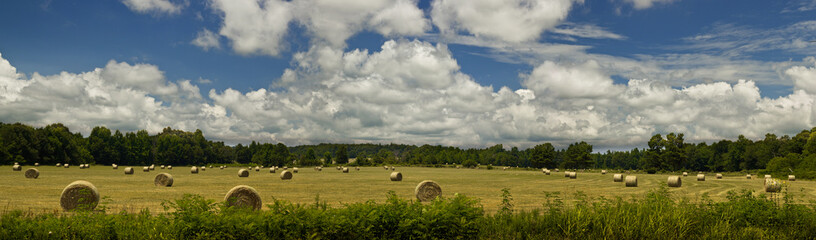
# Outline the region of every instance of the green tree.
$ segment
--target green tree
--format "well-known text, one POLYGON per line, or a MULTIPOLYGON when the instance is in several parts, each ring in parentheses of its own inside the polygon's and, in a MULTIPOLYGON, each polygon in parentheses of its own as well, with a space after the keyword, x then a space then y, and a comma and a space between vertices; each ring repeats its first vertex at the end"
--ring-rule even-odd
POLYGON ((644 158, 642 160, 641 166, 646 169, 658 169, 662 167, 663 163, 661 157, 663 150, 665 146, 663 137, 659 134, 654 134, 651 138, 648 143, 648 149, 646 149, 644 158))
POLYGON ((566 168, 586 168, 591 167, 594 163, 591 156, 593 146, 583 141, 572 144, 570 144, 565 153, 563 166, 566 168))
POLYGON ((347 164, 348 162, 348 158, 347 147, 344 145, 340 147, 340 148, 335 154, 335 160, 337 164, 347 164))
POLYGON ((0 127, 0 135, 2 142, 0 142, 4 147, 6 152, 6 156, 4 159, 0 159, 3 165, 9 165, 15 162, 23 164, 29 164, 32 162, 53 163, 42 161, 38 147, 39 143, 39 139, 34 128, 18 123, 14 124, 2 124, 0 127))
POLYGON ((537 168, 555 168, 555 161, 556 153, 555 149, 551 143, 545 143, 537 145, 531 149, 529 154, 530 156, 530 160, 532 167, 537 168))
POLYGON ((116 160, 118 161, 120 152, 116 151, 112 145, 113 141, 111 131, 107 128, 103 126, 98 126, 93 128, 88 138, 89 146, 89 152, 93 157, 96 163, 102 164, 106 164, 117 163, 116 160))
POLYGON ((256 162, 254 160, 254 156, 250 148, 239 143, 235 148, 236 161, 239 163, 244 164, 252 162, 256 162))
POLYGON ((329 165, 333 163, 332 160, 332 156, 330 152, 326 151, 325 153, 324 151, 323 157, 324 163, 325 165, 329 165))
POLYGON ((271 164, 277 166, 284 166, 291 165, 292 163, 290 158, 290 154, 288 149, 283 143, 279 143, 274 146, 272 155, 271 164))
POLYGON ((659 155, 663 160, 663 169, 676 170, 681 170, 687 162, 687 158, 684 151, 684 134, 669 133, 666 138, 662 143, 663 147, 663 152, 659 155))

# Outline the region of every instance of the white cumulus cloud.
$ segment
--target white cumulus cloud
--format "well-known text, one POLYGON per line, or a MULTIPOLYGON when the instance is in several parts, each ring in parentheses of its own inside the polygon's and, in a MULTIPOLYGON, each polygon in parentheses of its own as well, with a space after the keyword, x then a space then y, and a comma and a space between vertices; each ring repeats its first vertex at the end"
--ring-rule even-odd
MULTIPOLYGON (((28 77, 18 73, 7 60, 0 58, 0 121, 43 125, 59 122, 86 134, 95 126, 102 125, 127 131, 145 129, 154 133, 167 126, 190 131, 201 129, 209 138, 233 143, 254 141, 283 143, 290 145, 326 142, 362 142, 453 145, 481 147, 496 144, 527 147, 544 142, 551 142, 560 147, 583 140, 599 147, 629 147, 641 145, 654 133, 685 132, 688 141, 714 141, 743 134, 750 138, 761 138, 766 132, 793 134, 816 124, 815 96, 804 84, 789 95, 771 99, 762 96, 754 81, 746 80, 696 84, 674 89, 660 80, 632 79, 626 84, 614 84, 609 75, 594 61, 571 63, 545 62, 521 77, 525 88, 514 90, 481 85, 463 72, 445 45, 420 41, 394 40, 385 42, 377 52, 357 49, 346 51, 328 46, 316 46, 297 54, 276 85, 280 90, 261 89, 244 92, 232 89, 210 89, 205 97, 199 94, 200 88, 191 80, 169 81, 157 65, 111 61, 103 67, 80 73, 63 73, 47 76, 35 73, 28 77)), ((790 67, 786 72, 795 80, 811 80, 815 67, 790 67)))
POLYGON ((650 8, 657 4, 666 4, 671 3, 675 1, 680 1, 678 0, 623 0, 626 2, 632 4, 634 8, 640 10, 650 8))
POLYGON ((418 8, 416 0, 349 0, 345 1, 325 0, 296 0, 292 1, 272 0, 211 0, 211 7, 222 15, 223 21, 219 34, 229 39, 234 51, 241 54, 256 54, 278 56, 286 47, 284 39, 288 32, 290 24, 298 24, 305 27, 313 42, 329 45, 336 48, 345 47, 345 41, 360 31, 373 31, 386 36, 413 36, 420 35, 430 29, 430 21, 425 18, 423 12, 418 8))
POLYGON ((277 56, 284 46, 282 39, 286 34, 288 30, 289 21, 292 19, 291 4, 280 0, 211 0, 211 6, 222 14, 223 22, 219 34, 231 40, 231 44, 235 52, 246 55, 255 54, 259 54, 277 56))
POLYGON ((207 29, 203 29, 198 32, 197 37, 190 43, 201 48, 206 51, 210 49, 220 49, 221 47, 219 37, 218 35, 212 32, 207 29))
POLYGON ((461 32, 492 39, 496 39, 509 42, 524 42, 537 40, 543 32, 556 26, 565 19, 574 2, 583 3, 583 0, 512 0, 508 1, 494 0, 435 0, 432 4, 431 16, 434 23, 443 35, 455 35, 461 32))
POLYGON ((785 74, 793 80, 795 88, 803 90, 811 94, 816 94, 816 67, 811 68, 802 66, 795 66, 790 68, 785 71, 785 74))
POLYGON ((187 3, 174 3, 168 0, 121 0, 125 5, 133 11, 140 13, 148 13, 173 14, 179 14, 186 4, 187 3))
POLYGON ((551 96, 559 98, 589 98, 606 97, 618 95, 623 89, 619 86, 615 86, 612 79, 601 70, 597 62, 593 61, 588 61, 584 63, 565 66, 551 61, 547 61, 534 69, 523 81, 524 86, 535 91, 537 96, 551 96))

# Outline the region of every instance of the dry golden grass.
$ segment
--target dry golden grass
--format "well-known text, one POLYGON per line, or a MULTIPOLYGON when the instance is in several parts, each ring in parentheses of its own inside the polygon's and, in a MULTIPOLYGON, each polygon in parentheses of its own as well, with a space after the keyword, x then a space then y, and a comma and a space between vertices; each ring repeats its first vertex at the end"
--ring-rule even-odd
MULTIPOLYGON (((340 171, 300 171, 290 180, 282 181, 277 173, 260 172, 240 179, 233 170, 212 169, 192 175, 187 167, 164 171, 174 175, 174 184, 171 188, 154 186, 155 173, 136 172, 132 175, 124 175, 121 171, 105 167, 92 167, 87 169, 46 167, 41 169, 39 179, 26 179, 23 173, 12 171, 10 167, 2 166, 0 173, 0 182, 5 183, 0 198, 0 211, 16 209, 49 212, 60 209, 59 200, 62 189, 75 180, 85 180, 94 184, 104 198, 100 204, 108 206, 109 212, 136 211, 146 208, 155 213, 164 211, 161 205, 162 201, 178 199, 186 193, 202 195, 206 198, 221 201, 229 190, 238 185, 248 185, 258 190, 264 203, 268 204, 274 198, 305 204, 313 203, 317 195, 331 205, 338 206, 342 203, 362 202, 372 200, 383 202, 388 191, 394 191, 399 196, 406 199, 415 199, 414 190, 417 184, 424 180, 433 180, 442 187, 442 197, 451 197, 455 192, 480 199, 487 212, 496 212, 501 202, 501 189, 509 187, 516 209, 527 209, 540 208, 544 202, 545 192, 560 192, 567 202, 573 200, 576 193, 581 192, 589 197, 622 198, 641 197, 648 191, 667 184, 668 174, 638 174, 638 188, 626 188, 622 182, 613 182, 611 174, 603 175, 598 172, 583 172, 578 179, 565 178, 560 175, 546 175, 537 170, 501 170, 401 167, 402 181, 390 181, 390 171, 384 171, 379 167, 364 167, 359 171, 344 173, 340 171)), ((723 178, 697 182, 694 176, 683 177, 683 187, 667 189, 678 196, 696 200, 706 192, 714 201, 725 200, 726 192, 730 190, 751 189, 758 193, 764 192, 763 179, 746 179, 744 173, 725 174, 723 178)), ((812 181, 787 182, 789 191, 797 194, 796 199, 805 202, 816 201, 816 182, 812 181)))

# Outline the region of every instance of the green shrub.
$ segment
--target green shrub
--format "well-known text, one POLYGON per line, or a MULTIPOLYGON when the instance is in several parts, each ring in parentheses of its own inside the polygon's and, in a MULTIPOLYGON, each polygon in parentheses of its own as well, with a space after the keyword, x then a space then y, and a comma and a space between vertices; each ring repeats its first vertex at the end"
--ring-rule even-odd
POLYGON ((664 186, 650 191, 644 197, 627 200, 620 199, 590 198, 580 192, 573 196, 575 204, 568 207, 559 192, 545 192, 541 209, 520 211, 514 209, 509 189, 502 189, 501 210, 495 214, 485 214, 478 200, 456 194, 450 198, 439 198, 429 203, 422 203, 399 198, 391 191, 383 204, 370 201, 331 208, 317 197, 314 204, 303 205, 275 199, 268 205, 269 210, 257 211, 229 207, 197 195, 189 195, 163 204, 168 213, 154 215, 149 212, 108 214, 100 212, 82 212, 39 214, 22 211, 11 211, 0 214, 0 239, 478 239, 758 239, 812 239, 816 234, 816 210, 808 205, 798 204, 786 190, 779 194, 765 195, 746 190, 728 192, 726 202, 713 202, 706 195, 697 200, 675 199, 664 186))

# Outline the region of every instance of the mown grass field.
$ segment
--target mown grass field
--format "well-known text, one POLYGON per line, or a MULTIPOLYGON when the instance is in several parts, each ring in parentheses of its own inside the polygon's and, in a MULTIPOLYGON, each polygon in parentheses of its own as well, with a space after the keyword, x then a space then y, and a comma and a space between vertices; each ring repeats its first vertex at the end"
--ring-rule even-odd
MULTIPOLYGON (((232 167, 222 170, 214 168, 191 175, 189 167, 175 167, 171 170, 159 169, 149 172, 142 172, 142 166, 134 167, 134 175, 124 175, 122 165, 115 171, 109 166, 93 166, 87 169, 40 166, 36 168, 41 172, 39 179, 26 179, 23 172, 32 166, 24 166, 22 171, 12 171, 12 166, 1 166, 0 171, 0 181, 2 188, 0 195, 0 211, 19 210, 30 210, 34 212, 50 212, 59 211, 59 199, 62 189, 74 180, 87 180, 94 184, 104 198, 102 202, 109 212, 127 211, 136 212, 146 208, 154 213, 163 212, 162 201, 180 199, 185 193, 198 194, 210 199, 221 201, 228 190, 237 185, 248 185, 258 189, 265 204, 277 199, 306 204, 314 203, 316 198, 333 206, 371 200, 383 203, 389 190, 406 199, 414 199, 414 187, 423 180, 433 180, 440 184, 446 198, 458 193, 479 199, 487 212, 494 212, 500 208, 502 189, 509 187, 515 209, 539 209, 546 200, 546 193, 559 192, 559 196, 569 203, 582 193, 590 198, 638 198, 644 196, 647 191, 666 185, 668 174, 631 174, 638 176, 638 187, 625 187, 623 182, 612 182, 612 173, 604 175, 597 172, 579 172, 577 179, 566 179, 562 171, 548 176, 539 171, 515 169, 504 171, 500 168, 491 170, 442 168, 396 167, 404 175, 401 182, 389 181, 390 170, 385 170, 381 167, 363 167, 359 172, 351 169, 349 173, 343 173, 332 167, 326 167, 319 172, 309 168, 301 168, 292 180, 283 181, 279 177, 281 170, 274 174, 265 169, 258 172, 253 170, 248 178, 239 178, 237 174, 239 167, 232 167), (174 175, 173 187, 158 187, 153 185, 154 176, 163 171, 174 175)), ((706 193, 714 201, 724 201, 728 190, 750 189, 758 193, 762 192, 763 181, 761 176, 749 180, 741 173, 725 174, 724 179, 715 179, 714 173, 708 173, 705 182, 696 182, 696 172, 683 179, 682 188, 670 188, 669 192, 681 198, 697 201, 706 193)), ((787 191, 795 195, 795 200, 804 203, 816 202, 816 182, 800 180, 788 183, 787 191)))

